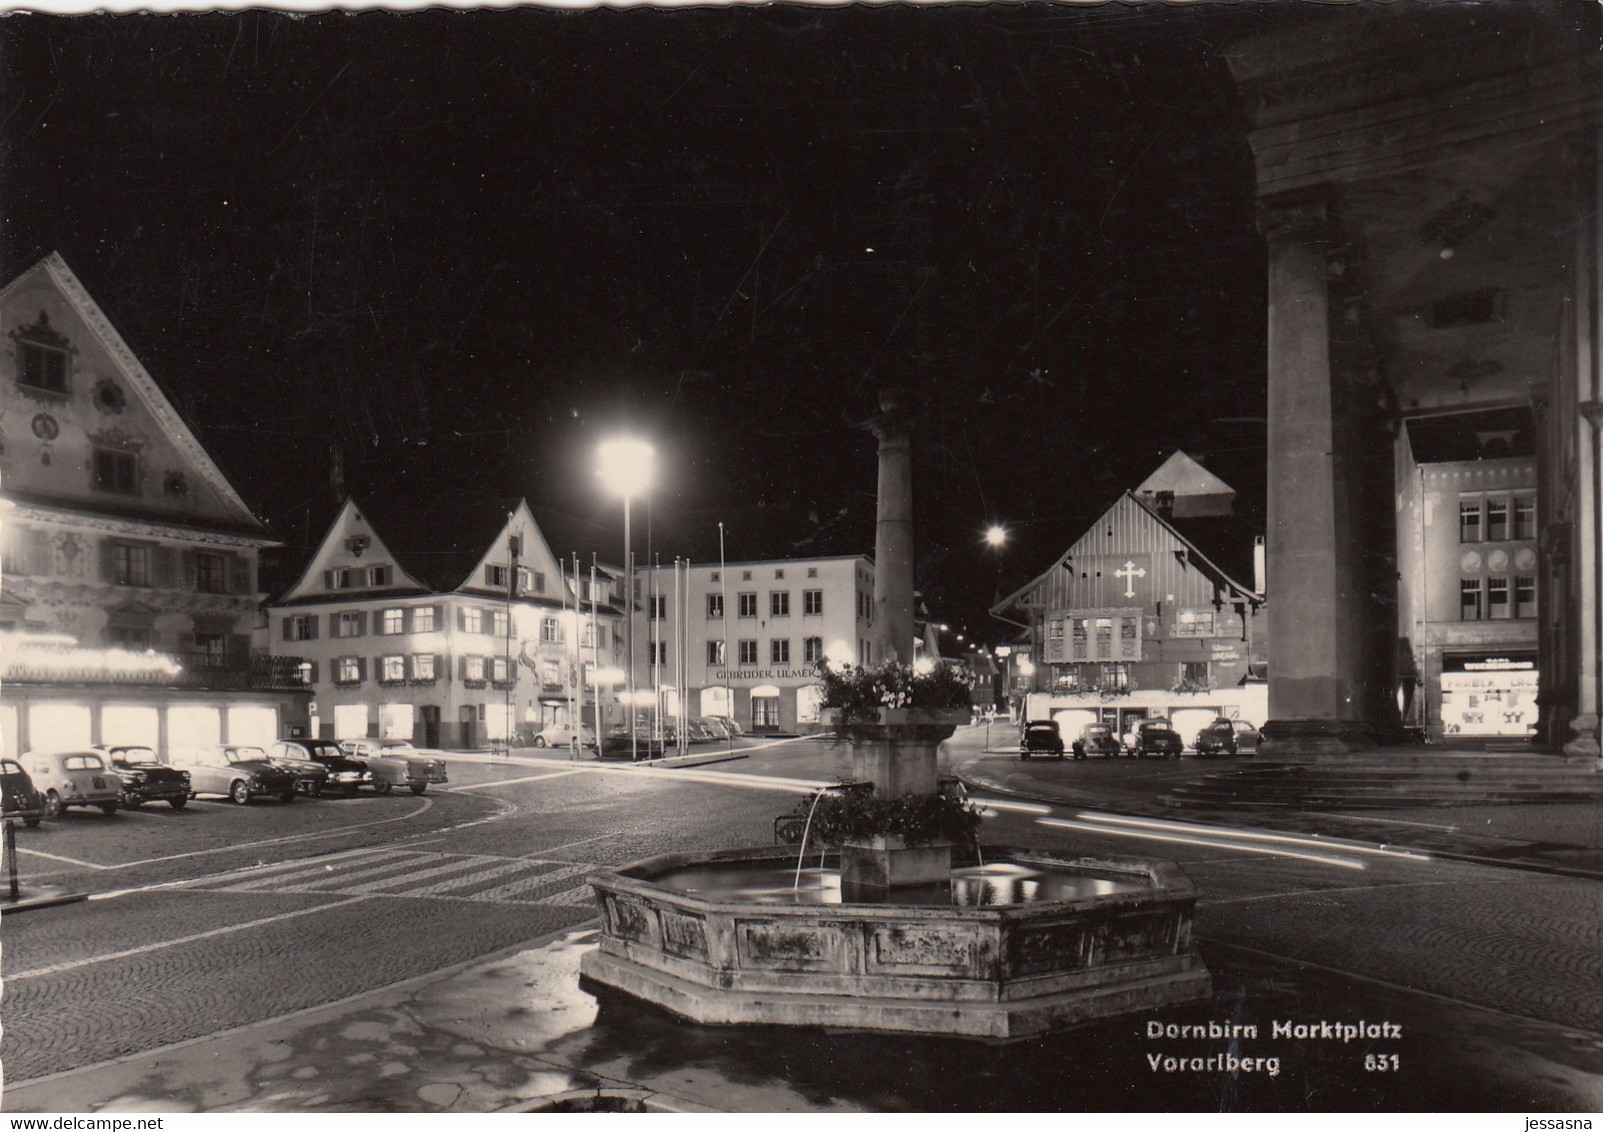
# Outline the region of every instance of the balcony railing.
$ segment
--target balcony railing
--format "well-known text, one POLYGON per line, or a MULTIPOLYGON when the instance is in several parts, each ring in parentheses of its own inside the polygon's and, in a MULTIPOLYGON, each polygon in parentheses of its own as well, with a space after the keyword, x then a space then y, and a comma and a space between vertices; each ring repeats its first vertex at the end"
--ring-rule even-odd
POLYGON ((300 661, 295 658, 258 655, 215 654, 201 651, 137 653, 119 649, 49 648, 28 647, 12 650, 0 664, 0 680, 18 684, 169 687, 224 691, 283 691, 310 690, 300 675, 300 661))

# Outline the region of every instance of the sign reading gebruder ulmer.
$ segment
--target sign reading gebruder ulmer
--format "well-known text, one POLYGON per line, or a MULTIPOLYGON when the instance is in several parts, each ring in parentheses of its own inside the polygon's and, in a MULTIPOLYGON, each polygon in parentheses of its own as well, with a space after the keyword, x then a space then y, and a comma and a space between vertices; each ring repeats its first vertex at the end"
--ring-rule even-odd
POLYGON ((816 673, 810 669, 781 668, 777 669, 743 669, 732 672, 725 670, 717 670, 712 673, 712 679, 722 683, 735 683, 751 681, 797 680, 817 680, 816 673))

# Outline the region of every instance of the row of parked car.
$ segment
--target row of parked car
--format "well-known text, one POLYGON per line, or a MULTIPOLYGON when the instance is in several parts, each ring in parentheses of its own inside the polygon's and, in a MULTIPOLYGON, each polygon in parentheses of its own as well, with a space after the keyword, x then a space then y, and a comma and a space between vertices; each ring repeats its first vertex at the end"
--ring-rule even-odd
MULTIPOLYGON (((1137 720, 1123 737, 1118 736, 1111 725, 1103 723, 1084 724, 1071 746, 1066 746, 1058 725, 1051 720, 1027 722, 1024 727, 1020 747, 1021 758, 1028 759, 1037 753, 1063 758, 1070 750, 1075 759, 1085 759, 1091 756, 1180 758, 1186 744, 1167 718, 1158 717, 1137 720)), ((1192 745, 1199 756, 1256 752, 1259 732, 1247 721, 1218 717, 1200 730, 1192 745)))
POLYGON ((267 745, 229 744, 176 749, 166 761, 147 745, 110 745, 56 752, 28 752, 19 759, 0 759, 0 794, 5 818, 18 818, 31 828, 71 807, 98 808, 108 815, 160 802, 177 811, 194 798, 211 796, 243 805, 263 796, 289 804, 299 795, 314 797, 332 793, 349 797, 364 789, 382 795, 401 787, 421 796, 429 785, 448 782, 444 761, 421 754, 405 741, 297 739, 267 745))
MULTIPOLYGON (((723 716, 704 716, 698 719, 688 718, 683 721, 684 741, 688 744, 728 740, 744 734, 744 730, 735 719, 723 716)), ((634 742, 665 748, 679 745, 679 719, 663 718, 654 722, 650 717, 641 716, 635 720, 634 742)), ((594 729, 588 725, 581 726, 578 740, 584 748, 605 753, 630 746, 631 734, 628 721, 624 720, 613 724, 608 730, 603 743, 598 743, 594 729)), ((572 747, 575 736, 572 724, 552 724, 535 734, 531 740, 533 747, 572 747)))

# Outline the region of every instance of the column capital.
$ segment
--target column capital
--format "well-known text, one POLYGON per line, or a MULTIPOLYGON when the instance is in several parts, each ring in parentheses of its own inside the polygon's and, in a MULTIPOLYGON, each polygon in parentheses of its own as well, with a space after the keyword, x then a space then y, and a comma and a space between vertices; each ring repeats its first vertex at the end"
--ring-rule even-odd
POLYGON ((1257 204, 1257 225, 1264 238, 1271 241, 1286 240, 1320 241, 1329 234, 1330 218, 1326 196, 1322 193, 1299 193, 1263 198, 1257 204))

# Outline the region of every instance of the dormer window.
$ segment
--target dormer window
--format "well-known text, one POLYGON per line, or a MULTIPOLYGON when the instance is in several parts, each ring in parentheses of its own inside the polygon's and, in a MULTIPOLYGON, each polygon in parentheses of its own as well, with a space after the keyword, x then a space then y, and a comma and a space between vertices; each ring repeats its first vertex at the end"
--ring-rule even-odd
POLYGON ((31 326, 22 327, 10 333, 16 346, 18 384, 35 390, 64 396, 70 392, 69 385, 71 347, 66 338, 50 327, 47 313, 41 311, 38 321, 31 326))

